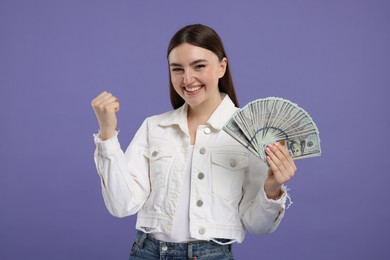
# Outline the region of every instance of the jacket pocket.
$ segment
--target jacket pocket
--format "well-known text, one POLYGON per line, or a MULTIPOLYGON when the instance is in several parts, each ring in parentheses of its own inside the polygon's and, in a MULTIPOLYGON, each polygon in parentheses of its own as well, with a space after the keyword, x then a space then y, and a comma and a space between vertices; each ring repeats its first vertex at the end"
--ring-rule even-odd
POLYGON ((242 192, 242 188, 245 172, 248 169, 249 159, 247 155, 238 154, 231 151, 219 151, 211 154, 212 168, 213 193, 227 200, 229 200, 237 196, 241 196, 242 192))
POLYGON ((157 189, 161 187, 166 186, 167 179, 172 163, 175 153, 174 149, 170 148, 160 147, 151 147, 146 151, 144 155, 149 159, 149 170, 151 185, 152 189, 157 189))

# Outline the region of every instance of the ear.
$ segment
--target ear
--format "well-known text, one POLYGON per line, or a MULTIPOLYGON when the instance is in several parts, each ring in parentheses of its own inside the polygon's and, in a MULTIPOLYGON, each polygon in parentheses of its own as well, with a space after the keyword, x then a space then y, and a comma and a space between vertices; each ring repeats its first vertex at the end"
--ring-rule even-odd
POLYGON ((225 56, 220 62, 219 66, 218 77, 221 78, 223 77, 226 71, 227 65, 227 59, 225 56))

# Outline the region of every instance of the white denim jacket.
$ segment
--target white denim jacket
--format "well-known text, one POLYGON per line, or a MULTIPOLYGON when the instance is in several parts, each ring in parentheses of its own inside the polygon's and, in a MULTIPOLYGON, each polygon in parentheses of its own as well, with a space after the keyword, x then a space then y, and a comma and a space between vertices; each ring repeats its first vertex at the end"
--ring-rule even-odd
MULTIPOLYGON (((190 233, 193 238, 200 240, 211 240, 223 238, 242 243, 246 230, 255 234, 262 234, 273 232, 279 224, 284 214, 287 193, 285 189, 281 198, 277 200, 267 199, 264 190, 264 181, 267 175, 267 165, 222 130, 223 126, 237 109, 227 95, 223 94, 222 102, 204 126, 198 126, 192 161, 190 200, 190 233)), ((138 213, 136 228, 148 233, 159 232, 170 233, 176 208, 180 197, 190 140, 187 124, 187 104, 180 108, 160 115, 147 118, 137 132, 125 153, 121 149, 117 136, 103 142, 95 135, 96 148, 94 157, 97 169, 100 176, 103 196, 107 208, 112 215, 122 217, 138 213)))

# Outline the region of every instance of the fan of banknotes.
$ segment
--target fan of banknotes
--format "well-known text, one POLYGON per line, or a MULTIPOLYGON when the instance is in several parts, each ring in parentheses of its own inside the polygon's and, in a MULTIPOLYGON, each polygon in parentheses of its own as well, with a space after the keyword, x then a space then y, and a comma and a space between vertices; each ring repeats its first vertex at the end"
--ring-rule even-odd
POLYGON ((312 157, 321 155, 320 141, 318 128, 308 113, 296 104, 286 99, 275 97, 267 97, 269 98, 258 99, 249 103, 237 111, 225 125, 223 129, 230 135, 262 160, 266 161, 265 147, 271 143, 280 142, 285 144, 293 159, 312 157))

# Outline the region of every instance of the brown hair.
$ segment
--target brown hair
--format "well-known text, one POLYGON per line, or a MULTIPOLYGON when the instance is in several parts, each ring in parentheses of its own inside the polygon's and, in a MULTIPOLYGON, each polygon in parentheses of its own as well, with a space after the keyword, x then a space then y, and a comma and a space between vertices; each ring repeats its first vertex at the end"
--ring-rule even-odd
MULTIPOLYGON (((200 24, 196 24, 190 25, 184 27, 175 33, 171 39, 168 47, 167 58, 173 49, 181 44, 186 43, 209 50, 216 54, 219 60, 222 61, 223 58, 227 57, 222 41, 217 33, 211 28, 207 26, 200 24)), ((229 68, 228 63, 226 69, 224 76, 220 78, 218 83, 219 91, 227 94, 232 100, 236 107, 240 106, 239 105, 235 91, 233 82, 229 68)), ((170 96, 172 107, 176 109, 182 106, 185 102, 177 93, 173 87, 169 72, 170 88, 170 96)))

